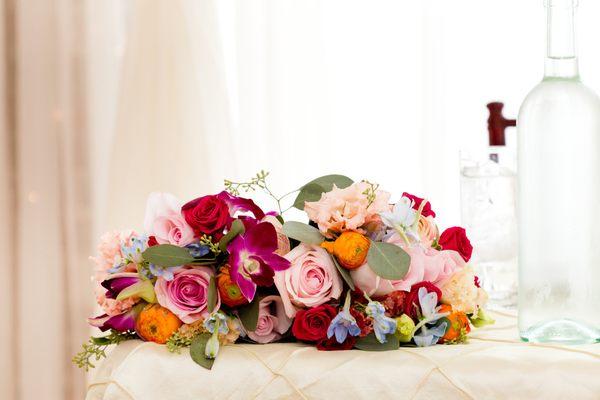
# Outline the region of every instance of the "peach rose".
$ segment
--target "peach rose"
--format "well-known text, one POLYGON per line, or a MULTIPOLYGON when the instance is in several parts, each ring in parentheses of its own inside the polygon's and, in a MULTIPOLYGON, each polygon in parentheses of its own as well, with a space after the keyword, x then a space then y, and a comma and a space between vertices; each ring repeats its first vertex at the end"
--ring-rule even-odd
POLYGON ((287 316, 291 318, 295 316, 297 307, 314 307, 325 303, 332 299, 338 299, 342 292, 343 282, 331 257, 324 248, 313 245, 301 244, 288 253, 285 257, 291 264, 290 268, 275 273, 274 281, 283 302, 287 316))
POLYGON ((270 295, 260 300, 257 325, 255 331, 247 331, 247 336, 258 343, 269 343, 279 340, 286 331, 290 328, 292 321, 286 314, 284 308, 282 300, 279 296, 270 295))
POLYGON ((318 224, 320 231, 324 234, 330 237, 329 231, 336 232, 341 232, 350 230, 365 233, 366 226, 369 226, 369 230, 375 229, 380 223, 379 213, 390 210, 389 200, 390 196, 388 192, 377 190, 375 200, 370 204, 364 192, 371 187, 365 182, 359 182, 353 184, 346 188, 340 189, 334 185, 331 191, 322 194, 320 200, 313 202, 306 202, 304 209, 310 219, 318 224))
POLYGON ((437 239, 439 235, 439 231, 437 225, 436 225, 432 216, 426 217, 421 215, 418 222, 418 231, 421 243, 427 247, 431 247, 432 243, 437 239))
POLYGON ((409 291, 412 285, 423 281, 428 281, 436 284, 450 276, 457 270, 462 269, 465 265, 464 261, 456 251, 439 251, 431 248, 425 249, 418 245, 412 245, 403 249, 410 255, 411 259, 410 265, 406 276, 400 280, 390 280, 384 279, 375 274, 367 263, 357 269, 349 271, 356 286, 367 293, 370 296, 382 296, 396 290, 409 291))
POLYGON ((468 314, 475 314, 487 304, 488 297, 487 293, 482 289, 475 285, 475 274, 471 266, 467 266, 457 271, 445 279, 438 285, 442 291, 442 303, 451 305, 454 310, 468 314))

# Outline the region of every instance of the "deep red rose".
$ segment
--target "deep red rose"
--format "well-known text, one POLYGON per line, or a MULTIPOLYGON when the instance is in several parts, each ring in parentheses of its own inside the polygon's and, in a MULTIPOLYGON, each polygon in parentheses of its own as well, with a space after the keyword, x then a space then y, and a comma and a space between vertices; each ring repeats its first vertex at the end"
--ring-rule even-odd
MULTIPOLYGON (((416 210, 418 210, 422 203, 424 199, 408 193, 404 192, 401 197, 406 197, 413 201, 414 202, 413 207, 416 210)), ((434 218, 436 217, 436 213, 432 210, 431 205, 431 204, 428 200, 427 202, 424 206, 422 211, 422 215, 425 217, 433 216, 434 218)))
POLYGON ((195 199, 185 204, 182 208, 182 213, 187 223, 191 226, 198 237, 204 234, 213 236, 213 239, 219 239, 222 234, 224 229, 232 219, 229 212, 229 208, 226 202, 218 197, 213 195, 209 195, 195 199))
POLYGON ((429 292, 436 292, 438 299, 439 304, 442 294, 440 289, 432 283, 427 281, 424 281, 419 283, 412 285, 410 292, 407 294, 404 305, 404 313, 411 317, 411 318, 416 319, 417 315, 417 309, 420 309, 420 305, 418 296, 418 292, 421 287, 423 287, 429 292))
POLYGON ((148 247, 152 247, 158 245, 158 243, 155 236, 149 236, 147 244, 148 247))
POLYGON ((452 250, 457 251, 464 260, 468 262, 472 254, 473 248, 467 236, 464 228, 460 227, 452 227, 445 230, 441 235, 438 242, 443 250, 452 250))
POLYGON ((480 288, 481 287, 480 280, 478 276, 474 276, 474 283, 477 288, 480 288))
POLYGON ((358 338, 348 335, 345 341, 341 344, 337 342, 335 336, 330 337, 332 338, 320 340, 317 344, 317 349, 323 351, 345 350, 349 350, 353 348, 356 343, 357 339, 358 338))
POLYGON ((338 312, 336 308, 328 304, 324 304, 307 310, 299 310, 296 314, 292 328, 292 333, 297 339, 309 342, 316 342, 325 339, 327 336, 327 330, 332 320, 337 314, 338 312))
POLYGON ((377 299, 385 307, 386 313, 391 317, 397 317, 404 313, 404 306, 408 292, 397 290, 377 299))

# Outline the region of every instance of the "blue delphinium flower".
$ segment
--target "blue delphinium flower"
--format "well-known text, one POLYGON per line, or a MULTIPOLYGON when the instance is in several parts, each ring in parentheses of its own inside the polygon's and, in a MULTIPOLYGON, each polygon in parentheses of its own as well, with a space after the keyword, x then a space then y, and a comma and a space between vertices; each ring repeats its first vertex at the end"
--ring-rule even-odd
POLYGON ((186 246, 192 256, 193 257, 198 258, 202 257, 210 252, 210 250, 208 246, 198 243, 192 243, 186 246))
POLYGON ((437 343, 441 337, 443 337, 449 325, 445 321, 438 323, 440 319, 448 315, 448 313, 439 313, 438 300, 437 292, 427 292, 426 288, 420 287, 418 293, 419 300, 421 311, 421 315, 419 323, 415 327, 415 333, 413 338, 418 347, 424 347, 430 346, 437 343))
POLYGON ((219 333, 224 334, 228 334, 229 330, 227 323, 227 318, 224 314, 219 312, 215 312, 210 315, 203 323, 204 328, 210 333, 214 333, 216 327, 219 333))
POLYGON ((161 277, 166 280, 170 281, 174 279, 174 271, 180 266, 168 267, 161 267, 151 263, 148 265, 148 269, 151 275, 155 277, 161 277))
POLYGON ((130 263, 134 263, 139 264, 143 261, 142 253, 147 247, 147 237, 143 236, 133 236, 130 240, 130 244, 125 243, 121 245, 121 252, 123 255, 123 260, 116 262, 110 270, 107 271, 110 273, 114 273, 123 272, 124 268, 130 263))
POLYGON ((390 334, 394 334, 397 328, 397 321, 385 315, 385 308, 380 302, 369 300, 369 302, 365 309, 366 314, 372 318, 373 322, 373 329, 377 340, 381 343, 386 343, 387 341, 386 335, 390 334))
POLYGON ((417 241, 419 240, 419 236, 416 230, 419 215, 413 208, 413 201, 406 197, 402 197, 394 206, 392 211, 379 213, 382 221, 385 225, 393 229, 405 239, 408 243, 410 238, 417 241))
POLYGON ((344 308, 334 317, 329 326, 327 332, 327 337, 330 338, 335 335, 336 341, 341 344, 345 341, 348 335, 353 336, 357 336, 360 334, 361 330, 357 323, 356 319, 350 314, 350 292, 347 292, 344 308))

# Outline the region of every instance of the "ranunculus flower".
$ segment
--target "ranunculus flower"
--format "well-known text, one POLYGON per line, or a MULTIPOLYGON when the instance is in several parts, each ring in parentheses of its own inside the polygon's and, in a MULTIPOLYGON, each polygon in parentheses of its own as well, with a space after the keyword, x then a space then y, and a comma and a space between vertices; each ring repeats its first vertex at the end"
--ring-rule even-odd
POLYGON ((297 339, 309 342, 316 342, 325 339, 327 336, 327 330, 332 320, 337 314, 338 312, 336 308, 328 304, 324 304, 307 310, 302 309, 298 311, 295 317, 292 328, 292 333, 297 339))
POLYGON ((448 277, 456 271, 464 267, 465 263, 458 253, 454 251, 439 251, 432 248, 425 249, 418 245, 402 246, 411 258, 408 272, 402 280, 387 280, 380 277, 375 274, 367 263, 357 269, 349 271, 356 286, 367 293, 370 296, 383 296, 393 291, 398 290, 409 291, 412 285, 425 280, 435 283, 439 282, 448 277))
MULTIPOLYGON (((207 309, 208 291, 211 276, 215 275, 213 269, 209 267, 185 267, 179 269, 174 272, 174 278, 169 281, 161 277, 157 278, 155 289, 157 299, 159 304, 173 312, 176 315, 186 324, 192 323, 209 314, 210 310, 207 309)), ((217 292, 217 303, 216 308, 218 309, 220 305, 220 298, 217 292)))
POLYGON ((248 300, 244 297, 238 285, 231 281, 229 270, 229 266, 227 265, 220 269, 218 276, 217 282, 217 286, 220 296, 222 303, 230 307, 234 307, 239 306, 244 304, 248 304, 248 300))
POLYGON ((428 293, 435 292, 439 303, 442 296, 442 292, 437 286, 432 283, 427 281, 423 281, 416 284, 411 287, 410 291, 407 296, 404 305, 404 313, 414 319, 416 318, 417 314, 417 309, 420 309, 419 299, 419 295, 418 293, 420 288, 425 288, 428 293))
POLYGON ((441 301, 445 304, 451 305, 454 310, 459 312, 463 312, 467 314, 477 314, 479 310, 486 304, 488 297, 487 293, 476 285, 474 270, 468 265, 464 268, 459 270, 441 282, 439 286, 442 292, 441 301))
POLYGON ((135 327, 136 331, 141 338, 146 341, 150 341, 161 344, 165 344, 172 334, 176 332, 182 324, 182 321, 171 311, 157 304, 147 304, 139 314, 137 318, 135 327))
POLYGON ((182 208, 182 213, 186 221, 193 229, 197 237, 201 236, 204 234, 213 236, 213 238, 218 240, 222 235, 223 231, 227 225, 232 219, 227 202, 215 195, 208 195, 193 200, 185 204, 182 208))
POLYGON ((427 217, 421 215, 418 222, 418 232, 420 240, 423 245, 427 247, 431 247, 432 243, 436 240, 439 234, 438 228, 431 216, 427 217))
MULTIPOLYGON (((414 202, 413 207, 416 210, 418 210, 424 200, 424 199, 414 195, 404 192, 401 197, 406 197, 410 199, 410 200, 414 202)), ((436 217, 436 213, 432 210, 431 205, 431 204, 428 200, 427 202, 424 206, 421 214, 425 217, 427 217, 431 216, 435 218, 436 217)))
POLYGON ((313 202, 306 202, 304 209, 310 219, 316 223, 323 234, 330 237, 330 231, 337 233, 350 230, 365 233, 368 224, 370 230, 374 230, 380 220, 379 213, 390 210, 389 201, 390 193, 379 190, 375 192, 375 199, 371 204, 364 193, 371 187, 365 182, 357 182, 341 190, 334 185, 331 191, 322 194, 320 200, 313 202))
POLYGON ((247 335, 253 340, 258 343, 269 343, 279 340, 282 336, 291 327, 292 320, 286 315, 281 298, 278 296, 270 295, 260 300, 257 326, 254 331, 247 331, 247 335))
POLYGON ((144 227, 147 234, 152 237, 158 244, 171 244, 183 247, 193 242, 195 238, 194 230, 186 221, 181 212, 181 203, 174 195, 167 193, 159 193, 155 192, 150 194, 147 201, 144 223, 144 227))
POLYGON ((296 307, 314 307, 325 303, 332 299, 338 299, 342 292, 343 282, 330 256, 325 249, 315 245, 300 244, 284 257, 290 262, 291 267, 283 271, 277 271, 274 278, 275 284, 281 296, 287 315, 291 318, 296 314, 296 307))
POLYGON ((262 222, 268 222, 272 224, 275 228, 277 235, 277 250, 275 253, 281 256, 283 256, 290 251, 290 243, 289 239, 283 231, 283 226, 279 220, 273 215, 266 215, 262 220, 262 222))
POLYGON ((459 253, 464 260, 468 262, 472 254, 473 248, 467 236, 464 228, 460 227, 452 227, 445 230, 441 235, 438 242, 444 250, 453 250, 459 253))

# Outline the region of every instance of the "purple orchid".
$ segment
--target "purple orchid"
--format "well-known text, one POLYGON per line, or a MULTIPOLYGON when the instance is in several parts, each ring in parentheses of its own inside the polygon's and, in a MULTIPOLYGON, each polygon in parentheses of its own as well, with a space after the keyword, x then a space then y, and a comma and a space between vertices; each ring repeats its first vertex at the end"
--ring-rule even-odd
POLYGON ((263 211, 250 199, 230 195, 227 191, 223 191, 216 196, 223 201, 228 205, 231 216, 235 216, 236 212, 249 212, 253 214, 256 219, 262 219, 265 215, 263 211))
POLYGON ((141 281, 140 276, 136 273, 130 272, 132 273, 120 273, 111 275, 108 279, 104 280, 101 284, 107 290, 105 294, 106 298, 112 299, 116 299, 121 292, 125 289, 141 281))
POLYGON ((142 307, 136 306, 119 315, 110 316, 106 314, 93 318, 88 318, 89 324, 100 329, 103 332, 112 329, 121 332, 130 331, 135 330, 136 319, 142 307))
POLYGON ((273 284, 274 271, 281 271, 290 267, 290 261, 274 253, 277 249, 277 234, 273 225, 267 222, 255 224, 246 224, 246 231, 238 236, 228 244, 227 250, 230 254, 229 261, 231 278, 240 288, 243 295, 248 301, 252 301, 255 295, 257 286, 269 286, 273 284))

